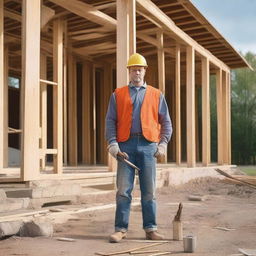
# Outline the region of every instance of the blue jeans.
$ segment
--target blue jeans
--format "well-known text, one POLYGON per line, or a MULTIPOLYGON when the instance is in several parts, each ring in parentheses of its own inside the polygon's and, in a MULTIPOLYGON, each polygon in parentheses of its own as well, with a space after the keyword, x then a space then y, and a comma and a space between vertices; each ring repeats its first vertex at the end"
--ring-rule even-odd
MULTIPOLYGON (((129 161, 139 167, 141 171, 138 171, 141 194, 141 201, 143 221, 143 227, 146 232, 157 230, 156 217, 156 201, 155 197, 156 181, 156 158, 154 157, 157 147, 156 143, 147 141, 142 135, 130 137, 127 141, 119 143, 120 150, 127 153, 129 157, 129 161)), ((132 198, 131 194, 133 189, 134 184, 135 170, 123 162, 118 161, 117 176, 116 210, 115 221, 115 231, 127 231, 129 222, 130 209, 132 198)))

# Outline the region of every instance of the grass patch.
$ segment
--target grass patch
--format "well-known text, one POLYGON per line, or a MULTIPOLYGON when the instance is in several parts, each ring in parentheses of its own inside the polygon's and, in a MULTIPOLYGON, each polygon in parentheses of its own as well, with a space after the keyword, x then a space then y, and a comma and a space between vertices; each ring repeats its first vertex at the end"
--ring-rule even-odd
POLYGON ((240 169, 248 175, 251 176, 256 176, 256 166, 239 166, 240 169))

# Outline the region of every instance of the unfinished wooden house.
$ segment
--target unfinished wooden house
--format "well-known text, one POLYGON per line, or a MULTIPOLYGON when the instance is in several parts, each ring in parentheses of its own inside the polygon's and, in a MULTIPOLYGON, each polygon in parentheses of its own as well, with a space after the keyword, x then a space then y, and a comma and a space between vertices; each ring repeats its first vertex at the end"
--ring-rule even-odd
POLYGON ((115 160, 108 156, 104 136, 105 116, 110 95, 114 89, 128 83, 128 76, 126 64, 130 54, 137 52, 146 57, 149 65, 146 76, 147 83, 159 88, 165 93, 170 111, 174 129, 172 140, 168 147, 165 164, 190 167, 216 165, 231 165, 230 118, 230 69, 250 66, 241 56, 194 6, 190 0, 30 0, 0 0, 0 166, 1 182, 67 178, 76 176, 83 177, 85 171, 97 172, 115 169, 115 160), (217 163, 211 162, 210 115, 210 76, 216 76, 217 114, 217 142, 218 156, 217 163))

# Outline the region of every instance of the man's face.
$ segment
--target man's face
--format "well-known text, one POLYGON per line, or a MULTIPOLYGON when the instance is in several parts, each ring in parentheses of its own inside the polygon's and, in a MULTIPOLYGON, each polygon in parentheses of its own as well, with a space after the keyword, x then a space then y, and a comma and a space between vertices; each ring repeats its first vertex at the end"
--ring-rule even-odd
POLYGON ((130 67, 129 70, 130 81, 135 85, 143 85, 144 81, 144 77, 146 72, 146 69, 144 67, 138 66, 132 66, 134 67, 130 67))

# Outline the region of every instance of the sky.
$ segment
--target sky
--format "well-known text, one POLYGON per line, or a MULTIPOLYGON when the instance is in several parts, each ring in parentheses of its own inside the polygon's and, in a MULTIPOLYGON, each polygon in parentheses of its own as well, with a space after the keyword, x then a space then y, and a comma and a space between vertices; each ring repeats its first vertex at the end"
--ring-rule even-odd
POLYGON ((236 50, 240 51, 244 54, 249 51, 256 53, 256 0, 190 0, 197 8, 217 30, 236 50))

